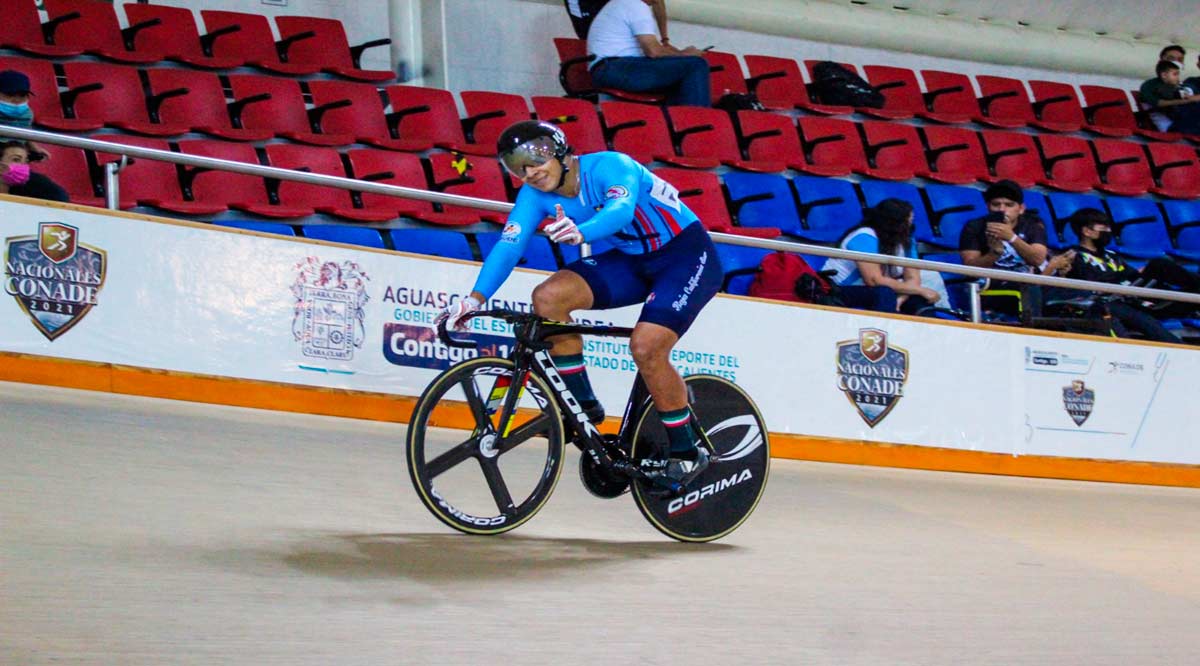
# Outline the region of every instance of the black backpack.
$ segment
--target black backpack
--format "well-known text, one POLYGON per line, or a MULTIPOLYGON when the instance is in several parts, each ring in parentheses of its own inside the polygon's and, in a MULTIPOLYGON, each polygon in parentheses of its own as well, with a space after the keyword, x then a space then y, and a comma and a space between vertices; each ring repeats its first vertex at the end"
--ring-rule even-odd
POLYGON ((875 108, 883 108, 885 99, 883 95, 855 73, 834 62, 824 60, 813 67, 813 85, 816 96, 820 103, 834 105, 875 108))

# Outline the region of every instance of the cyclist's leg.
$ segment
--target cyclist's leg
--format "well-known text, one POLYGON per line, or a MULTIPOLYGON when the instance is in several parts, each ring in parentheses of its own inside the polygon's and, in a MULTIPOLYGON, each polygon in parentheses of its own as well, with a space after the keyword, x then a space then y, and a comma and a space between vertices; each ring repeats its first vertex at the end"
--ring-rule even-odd
MULTIPOLYGON (((533 290, 532 299, 534 310, 539 316, 556 321, 567 322, 571 321, 571 313, 576 310, 592 308, 593 294, 588 282, 577 273, 566 268, 556 272, 533 290)), ((554 345, 550 353, 555 356, 580 353, 582 349, 581 335, 562 335, 548 338, 554 345)))
POLYGON ((670 353, 679 339, 689 328, 702 308, 719 291, 723 275, 715 250, 706 232, 697 224, 684 231, 650 261, 646 267, 653 280, 652 297, 647 300, 631 341, 631 351, 667 431, 673 458, 689 459, 697 456, 696 441, 684 382, 670 362, 670 353))
MULTIPOLYGON (((614 251, 582 259, 557 272, 534 290, 533 299, 535 313, 549 319, 566 322, 571 321, 573 311, 583 309, 605 309, 639 302, 645 297, 646 286, 639 281, 628 279, 635 274, 628 265, 629 259, 622 253, 614 251)), ((587 374, 582 351, 582 339, 578 334, 549 337, 554 346, 551 351, 555 365, 567 386, 594 424, 604 420, 604 411, 595 396, 587 374)))

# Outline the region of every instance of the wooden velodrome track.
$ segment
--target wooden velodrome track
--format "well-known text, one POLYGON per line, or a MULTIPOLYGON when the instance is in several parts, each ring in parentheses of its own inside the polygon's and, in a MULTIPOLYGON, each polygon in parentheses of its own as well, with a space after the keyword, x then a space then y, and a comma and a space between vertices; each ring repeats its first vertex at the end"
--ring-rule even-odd
POLYGON ((649 527, 627 497, 606 502, 588 496, 575 478, 575 456, 570 457, 553 500, 532 522, 508 536, 481 539, 451 533, 421 507, 404 472, 403 426, 0 383, 0 664, 593 664, 768 663, 862 665, 955 664, 1196 664, 1200 653, 1200 492, 1189 489, 1038 480, 776 461, 766 498, 746 525, 722 542, 700 546, 669 542, 649 527))

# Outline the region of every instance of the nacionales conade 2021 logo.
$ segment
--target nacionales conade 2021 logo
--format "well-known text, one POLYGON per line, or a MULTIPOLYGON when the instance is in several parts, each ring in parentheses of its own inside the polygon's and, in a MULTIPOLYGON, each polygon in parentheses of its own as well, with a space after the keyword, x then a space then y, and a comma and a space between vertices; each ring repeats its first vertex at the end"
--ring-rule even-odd
POLYGON ((1095 405, 1095 390, 1087 388, 1084 379, 1072 380, 1071 385, 1062 388, 1062 394, 1064 407, 1070 417, 1078 426, 1082 426, 1092 413, 1095 405))
POLYGON ((6 238, 5 267, 5 292, 14 297, 21 308, 28 314, 36 328, 48 339, 53 341, 79 323, 98 302, 99 293, 105 282, 107 260, 105 251, 80 242, 80 232, 78 228, 59 222, 41 222, 36 235, 6 238))
POLYGON ((838 386, 854 406, 867 425, 873 427, 885 418, 903 396, 903 389, 909 372, 909 353, 904 349, 889 345, 887 333, 882 329, 860 329, 858 340, 842 341, 837 344, 837 364, 838 386))
POLYGON ((323 261, 311 256, 296 264, 298 274, 290 289, 295 298, 292 331, 295 340, 301 343, 301 351, 305 356, 335 360, 353 360, 354 349, 362 347, 365 336, 365 306, 369 299, 365 289, 370 277, 353 261, 323 261))

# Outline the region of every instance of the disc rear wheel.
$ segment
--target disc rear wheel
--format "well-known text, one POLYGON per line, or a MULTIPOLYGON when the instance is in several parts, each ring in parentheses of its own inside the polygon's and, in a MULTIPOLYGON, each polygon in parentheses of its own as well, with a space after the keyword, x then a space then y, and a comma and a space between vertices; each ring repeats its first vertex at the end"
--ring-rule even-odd
MULTIPOLYGON (((725 536, 741 525, 755 509, 765 489, 769 470, 769 444, 766 426, 755 404, 741 388, 725 379, 710 375, 693 375, 684 379, 693 397, 692 409, 697 423, 706 433, 714 454, 710 466, 679 495, 665 495, 652 481, 638 480, 631 485, 635 502, 646 519, 659 531, 677 540, 695 542, 711 541, 725 536)), ((652 406, 648 405, 639 416, 634 434, 632 456, 634 460, 660 454, 668 448, 665 429, 652 406)))

